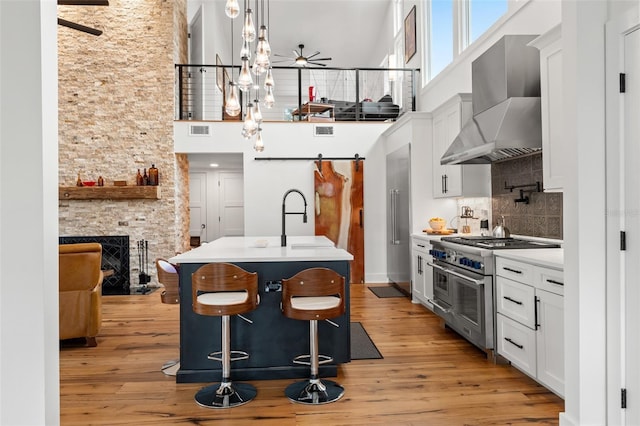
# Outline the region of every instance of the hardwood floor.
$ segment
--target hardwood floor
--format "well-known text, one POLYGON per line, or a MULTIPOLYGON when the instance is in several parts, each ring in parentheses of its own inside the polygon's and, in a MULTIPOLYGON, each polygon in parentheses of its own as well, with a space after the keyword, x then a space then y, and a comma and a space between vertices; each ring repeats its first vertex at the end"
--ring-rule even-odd
POLYGON ((217 410, 201 408, 193 400, 194 395, 204 384, 175 384, 175 377, 165 376, 159 369, 164 362, 178 357, 179 335, 179 306, 161 304, 159 291, 146 295, 103 297, 103 327, 98 339, 98 346, 93 348, 63 345, 60 352, 61 425, 156 425, 160 424, 227 425, 446 425, 511 425, 526 424, 557 425, 559 412, 564 410, 564 401, 511 366, 489 363, 483 353, 449 330, 441 328, 438 317, 406 298, 377 298, 365 285, 351 284, 352 321, 361 322, 385 358, 376 360, 356 360, 340 367, 336 380, 346 388, 345 396, 336 403, 314 407, 290 403, 282 392, 292 380, 254 381, 259 396, 250 403, 233 409, 217 410))

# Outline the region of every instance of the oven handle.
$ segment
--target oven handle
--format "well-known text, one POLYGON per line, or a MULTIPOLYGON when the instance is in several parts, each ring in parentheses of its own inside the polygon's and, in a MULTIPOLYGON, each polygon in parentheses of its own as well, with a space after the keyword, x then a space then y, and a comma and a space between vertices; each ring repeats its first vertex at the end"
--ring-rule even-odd
POLYGON ((476 280, 455 271, 449 270, 448 271, 449 273, 457 277, 473 283, 479 286, 483 286, 484 284, 484 280, 476 280))
POLYGON ((445 272, 449 272, 449 270, 439 265, 435 264, 431 262, 427 262, 427 265, 437 269, 441 270, 445 272))
POLYGON ((440 309, 445 313, 450 313, 453 309, 453 307, 445 308, 438 303, 433 299, 431 299, 427 298, 427 301, 432 303, 432 304, 440 309))
POLYGON ((427 261, 427 265, 438 269, 442 271, 458 277, 465 280, 473 283, 479 286, 483 286, 485 281, 481 280, 476 280, 464 275, 450 269, 445 268, 436 264, 427 261))

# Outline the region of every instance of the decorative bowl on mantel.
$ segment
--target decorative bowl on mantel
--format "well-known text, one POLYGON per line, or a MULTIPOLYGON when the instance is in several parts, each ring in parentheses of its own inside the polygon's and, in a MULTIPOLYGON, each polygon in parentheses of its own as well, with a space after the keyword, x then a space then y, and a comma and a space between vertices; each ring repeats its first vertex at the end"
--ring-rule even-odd
POLYGON ((95 186, 96 182, 94 181, 84 181, 82 182, 83 186, 95 186))

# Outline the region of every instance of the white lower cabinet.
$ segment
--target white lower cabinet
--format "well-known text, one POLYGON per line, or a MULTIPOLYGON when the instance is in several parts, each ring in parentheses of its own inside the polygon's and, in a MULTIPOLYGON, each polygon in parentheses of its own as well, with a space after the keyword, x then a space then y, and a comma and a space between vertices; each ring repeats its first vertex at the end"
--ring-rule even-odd
POLYGON ((428 252, 430 246, 429 241, 414 237, 412 239, 412 262, 411 291, 412 301, 415 303, 420 303, 433 311, 433 269, 429 264, 430 256, 428 252))
POLYGON ((564 318, 563 271, 504 258, 496 255, 496 300, 497 352, 513 365, 562 397, 564 396, 564 318))

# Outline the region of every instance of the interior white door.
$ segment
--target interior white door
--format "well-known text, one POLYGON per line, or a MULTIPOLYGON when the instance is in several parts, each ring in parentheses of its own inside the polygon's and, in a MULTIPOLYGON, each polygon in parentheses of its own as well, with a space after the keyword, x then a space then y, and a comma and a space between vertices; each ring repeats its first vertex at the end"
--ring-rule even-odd
POLYGON ((640 161, 640 95, 640 28, 624 36, 624 72, 626 76, 626 89, 623 97, 624 109, 623 139, 624 159, 624 228, 627 235, 627 243, 624 255, 624 294, 626 318, 625 323, 625 383, 627 398, 626 425, 640 425, 640 360, 640 311, 640 285, 639 281, 640 273, 640 211, 640 191, 637 186, 640 175, 638 168, 640 161))
POLYGON ((219 206, 220 228, 220 236, 240 236, 244 235, 244 203, 243 180, 243 174, 238 172, 221 172, 219 178, 219 206))
POLYGON ((202 241, 206 240, 207 218, 207 183, 207 174, 203 172, 191 172, 189 175, 189 197, 190 219, 190 236, 195 237, 199 237, 202 241))

